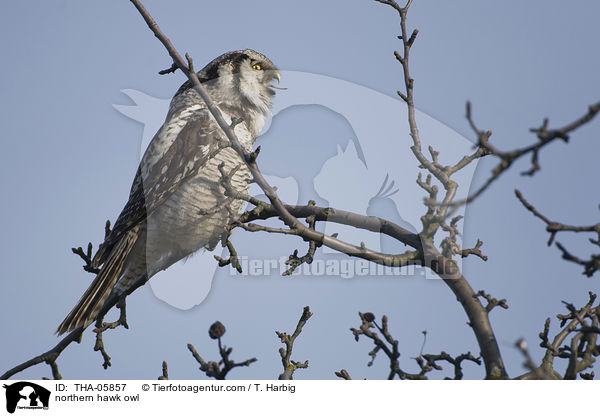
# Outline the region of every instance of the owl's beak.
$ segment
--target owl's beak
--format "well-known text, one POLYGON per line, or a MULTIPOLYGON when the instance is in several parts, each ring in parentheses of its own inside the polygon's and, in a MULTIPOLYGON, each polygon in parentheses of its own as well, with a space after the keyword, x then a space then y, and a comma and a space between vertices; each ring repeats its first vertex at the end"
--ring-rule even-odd
MULTIPOLYGON (((278 71, 274 71, 273 74, 273 79, 277 79, 279 85, 281 77, 278 71)), ((269 84, 267 85, 271 88, 282 90, 286 90, 287 88, 282 87, 278 87, 271 84, 269 84)))

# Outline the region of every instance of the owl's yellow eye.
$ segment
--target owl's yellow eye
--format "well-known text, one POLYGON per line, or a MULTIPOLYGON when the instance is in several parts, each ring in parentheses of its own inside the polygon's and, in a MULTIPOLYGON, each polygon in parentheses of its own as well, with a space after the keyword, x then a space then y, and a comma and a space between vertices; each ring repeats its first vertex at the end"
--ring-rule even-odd
POLYGON ((256 70, 262 70, 262 66, 259 64, 255 64, 251 66, 253 67, 252 68, 256 70))

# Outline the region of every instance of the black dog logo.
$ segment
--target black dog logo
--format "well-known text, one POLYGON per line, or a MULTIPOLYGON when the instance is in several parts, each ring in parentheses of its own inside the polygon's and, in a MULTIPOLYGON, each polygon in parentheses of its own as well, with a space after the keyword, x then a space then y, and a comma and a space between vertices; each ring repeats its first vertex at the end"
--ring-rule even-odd
POLYGON ((18 404, 20 408, 48 408, 50 396, 50 391, 34 383, 28 382, 19 382, 9 385, 4 385, 6 396, 6 408, 9 413, 14 413, 18 404))

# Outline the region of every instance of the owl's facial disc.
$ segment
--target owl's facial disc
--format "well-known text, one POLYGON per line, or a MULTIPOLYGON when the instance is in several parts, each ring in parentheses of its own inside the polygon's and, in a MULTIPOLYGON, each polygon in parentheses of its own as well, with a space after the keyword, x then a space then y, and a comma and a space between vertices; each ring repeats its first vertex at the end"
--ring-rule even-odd
POLYGON ((275 94, 276 86, 272 85, 274 79, 280 80, 280 75, 272 62, 262 55, 248 52, 245 60, 239 65, 239 92, 245 99, 256 107, 261 112, 265 114, 269 112, 272 104, 272 98, 275 94))
POLYGON ((273 96, 276 92, 272 89, 278 89, 282 90, 286 88, 284 88, 273 85, 273 81, 277 80, 278 85, 280 83, 281 77, 277 69, 270 60, 266 58, 262 59, 261 58, 255 59, 250 58, 249 64, 252 69, 252 71, 256 76, 260 84, 262 84, 266 91, 266 92, 273 96))

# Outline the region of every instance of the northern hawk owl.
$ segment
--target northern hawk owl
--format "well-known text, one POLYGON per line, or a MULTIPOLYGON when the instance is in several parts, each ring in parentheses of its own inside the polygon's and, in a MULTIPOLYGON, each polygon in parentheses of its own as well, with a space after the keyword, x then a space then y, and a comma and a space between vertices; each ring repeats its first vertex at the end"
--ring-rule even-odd
MULTIPOLYGON (((227 138, 214 119, 203 100, 188 81, 181 86, 171 101, 166 120, 146 149, 137 171, 127 203, 93 259, 93 265, 100 268, 98 275, 56 331, 60 334, 88 325, 96 319, 102 307, 110 296, 119 296, 141 278, 147 279, 201 248, 213 250, 228 231, 228 226, 239 213, 243 205, 243 200, 226 196, 219 165, 227 172, 235 172, 229 182, 237 192, 248 193, 251 175, 241 156, 230 146, 227 138)), ((241 50, 226 53, 213 60, 199 72, 198 76, 228 123, 235 121, 234 131, 244 149, 250 151, 271 109, 274 85, 269 84, 275 79, 279 80, 277 69, 267 57, 252 50, 241 50)))

